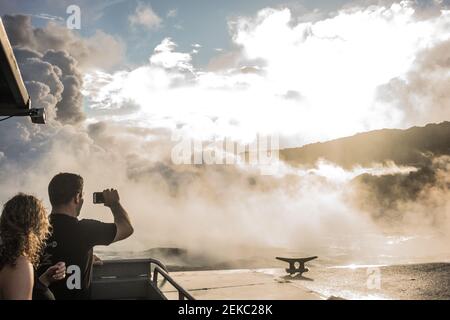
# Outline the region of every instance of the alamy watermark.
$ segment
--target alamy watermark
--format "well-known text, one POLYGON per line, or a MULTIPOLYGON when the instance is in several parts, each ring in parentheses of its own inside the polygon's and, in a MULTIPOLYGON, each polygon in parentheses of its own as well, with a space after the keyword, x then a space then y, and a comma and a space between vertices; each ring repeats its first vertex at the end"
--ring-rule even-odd
POLYGON ((67 7, 66 12, 68 16, 66 20, 66 25, 68 29, 75 29, 80 30, 81 28, 81 10, 79 6, 75 5, 72 4, 67 7))
POLYGON ((174 132, 172 136, 172 141, 177 142, 171 150, 171 159, 174 164, 179 165, 185 164, 204 165, 220 165, 243 164, 248 164, 252 166, 257 166, 262 175, 272 175, 277 173, 277 167, 279 159, 279 139, 278 135, 263 135, 257 134, 253 142, 248 144, 239 143, 228 138, 211 142, 207 142, 195 139, 187 138, 178 132, 174 132))
POLYGON ((81 288, 81 270, 79 266, 77 265, 71 265, 67 267, 66 272, 69 275, 66 280, 66 285, 69 290, 77 289, 80 290, 81 288))
POLYGON ((367 289, 372 290, 381 290, 381 269, 378 267, 368 267, 366 271, 367 278, 366 283, 367 289))

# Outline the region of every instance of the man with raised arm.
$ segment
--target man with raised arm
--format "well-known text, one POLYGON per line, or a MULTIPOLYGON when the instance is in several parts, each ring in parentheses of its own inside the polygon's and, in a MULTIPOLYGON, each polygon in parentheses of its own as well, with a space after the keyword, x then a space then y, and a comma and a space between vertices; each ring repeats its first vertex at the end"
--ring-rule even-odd
POLYGON ((59 261, 64 261, 67 269, 67 275, 65 280, 49 285, 57 300, 89 299, 93 265, 94 260, 93 247, 99 245, 107 245, 127 238, 134 232, 128 214, 120 202, 118 191, 114 189, 107 189, 103 191, 104 205, 110 208, 114 218, 114 223, 106 223, 90 219, 78 219, 83 203, 83 179, 80 175, 69 173, 59 173, 49 182, 48 191, 52 210, 50 216, 50 221, 52 228, 52 234, 48 241, 39 270, 43 270, 59 261))

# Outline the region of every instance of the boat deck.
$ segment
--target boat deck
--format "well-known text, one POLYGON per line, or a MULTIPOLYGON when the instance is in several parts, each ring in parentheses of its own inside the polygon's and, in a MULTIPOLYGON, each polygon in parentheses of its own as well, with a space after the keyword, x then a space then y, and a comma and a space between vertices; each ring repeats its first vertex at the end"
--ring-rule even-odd
MULTIPOLYGON (((287 277, 284 269, 239 269, 237 270, 188 271, 184 272, 170 272, 171 276, 196 299, 203 300, 228 299, 236 299, 241 300, 250 299, 267 300, 272 299, 276 300, 280 299, 289 300, 319 300, 324 298, 302 286, 302 280, 298 280, 287 277)), ((160 289, 168 299, 178 299, 178 293, 174 288, 167 284, 160 289)))

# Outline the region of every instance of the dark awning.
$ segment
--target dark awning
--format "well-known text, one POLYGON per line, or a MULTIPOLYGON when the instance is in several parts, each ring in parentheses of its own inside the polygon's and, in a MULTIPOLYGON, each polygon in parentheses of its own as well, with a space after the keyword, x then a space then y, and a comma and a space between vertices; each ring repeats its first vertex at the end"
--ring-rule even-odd
POLYGON ((0 111, 7 109, 19 109, 21 110, 30 108, 30 99, 24 84, 11 46, 2 22, 0 17, 0 111))
MULTIPOLYGON (((0 116, 5 116, 8 118, 16 116, 30 116, 33 123, 45 124, 45 114, 44 109, 31 109, 31 101, 28 93, 21 76, 19 68, 1 18, 0 19, 0 116)), ((5 120, 6 118, 1 119, 5 120)))

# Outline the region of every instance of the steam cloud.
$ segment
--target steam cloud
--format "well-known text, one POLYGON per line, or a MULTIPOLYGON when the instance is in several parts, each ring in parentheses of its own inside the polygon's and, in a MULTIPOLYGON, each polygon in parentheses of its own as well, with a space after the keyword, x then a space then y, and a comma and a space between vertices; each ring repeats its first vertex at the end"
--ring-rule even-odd
MULTIPOLYGON (((296 24, 289 10, 265 9, 253 18, 240 18, 230 25, 233 39, 240 49, 216 59, 211 70, 198 71, 191 63, 190 54, 176 51, 176 43, 167 38, 157 47, 148 64, 131 71, 107 72, 124 53, 119 41, 101 32, 86 40, 52 22, 45 28, 33 28, 28 16, 5 16, 4 21, 34 105, 45 106, 51 118, 47 127, 32 126, 26 119, 13 119, 0 125, 0 199, 4 201, 20 190, 47 200, 46 190, 49 179, 58 172, 76 172, 85 177, 85 194, 113 186, 119 189, 123 203, 133 218, 136 232, 134 238, 115 245, 116 250, 142 250, 158 246, 180 246, 222 259, 245 247, 281 247, 311 253, 331 247, 351 248, 357 254, 381 252, 383 239, 374 241, 372 236, 381 234, 380 225, 374 223, 373 212, 401 212, 400 224, 406 227, 419 221, 429 230, 438 227, 448 241, 449 195, 449 158, 434 159, 432 180, 426 182, 409 198, 396 197, 388 207, 378 202, 385 176, 360 178, 332 164, 318 167, 315 171, 292 168, 281 162, 282 172, 279 176, 260 176, 258 171, 246 166, 173 165, 170 158, 172 132, 177 129, 191 136, 212 141, 215 136, 232 136, 238 140, 247 141, 257 132, 278 132, 286 145, 299 144, 386 126, 404 126, 449 118, 447 93, 449 64, 445 54, 448 43, 450 14, 444 10, 430 16, 419 18, 410 3, 340 12, 328 19, 296 24), (413 34, 418 38, 407 39, 387 53, 378 50, 368 58, 363 48, 371 41, 371 47, 394 44, 397 38, 383 38, 393 25, 399 26, 397 35, 413 34), (112 48, 110 56, 97 58, 98 41, 112 48), (362 25, 369 34, 353 34, 354 25, 367 19, 373 24, 362 25), (335 49, 349 53, 356 43, 357 49, 350 59, 335 49), (88 101, 88 111, 83 112, 82 93, 88 101), (437 213, 428 219, 419 213, 427 211, 437 213), (333 124, 337 116, 347 122, 333 124), (312 52, 322 52, 320 57, 311 56, 312 52), (375 66, 358 70, 372 62, 375 66), (362 244, 355 249, 355 238, 362 244), (104 68, 94 72, 90 66, 104 68), (280 51, 287 55, 280 60, 280 51)), ((105 209, 86 202, 83 215, 111 221, 105 209)), ((405 174, 399 173, 394 179, 399 185, 405 174)))

